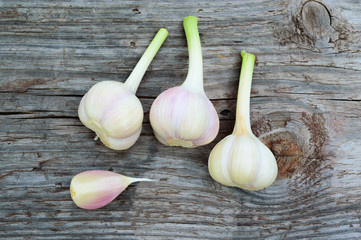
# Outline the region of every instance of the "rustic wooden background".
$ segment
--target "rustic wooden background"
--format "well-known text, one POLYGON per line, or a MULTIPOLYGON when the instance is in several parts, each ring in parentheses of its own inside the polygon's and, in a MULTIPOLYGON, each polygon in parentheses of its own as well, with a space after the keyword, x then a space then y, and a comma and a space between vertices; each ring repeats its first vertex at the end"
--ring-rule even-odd
POLYGON ((361 239, 361 46, 361 5, 359 0, 332 1, 278 0, 214 1, 148 1, 74 0, 60 1, 0 0, 0 238, 19 239, 361 239), (151 103, 162 91, 182 83, 187 73, 188 55, 182 20, 187 15, 198 16, 204 59, 205 92, 215 105, 221 120, 221 129, 217 138, 212 144, 195 149, 172 148, 161 145, 153 136, 148 117, 151 103), (253 192, 222 186, 212 180, 208 173, 207 160, 211 149, 217 142, 232 131, 241 58, 239 54, 244 49, 257 56, 251 99, 251 118, 253 131, 269 146, 276 156, 279 168, 279 175, 275 183, 265 190, 253 192), (127 151, 114 151, 93 140, 95 135, 81 124, 77 116, 77 108, 81 98, 93 84, 103 80, 125 80, 155 34, 160 27, 167 27, 170 35, 154 60, 140 85, 137 93, 144 107, 145 117, 142 133, 137 143, 127 151), (109 170, 131 176, 152 178, 160 181, 138 183, 131 186, 112 203, 100 210, 88 211, 77 208, 70 198, 69 185, 72 175, 91 169, 109 170))

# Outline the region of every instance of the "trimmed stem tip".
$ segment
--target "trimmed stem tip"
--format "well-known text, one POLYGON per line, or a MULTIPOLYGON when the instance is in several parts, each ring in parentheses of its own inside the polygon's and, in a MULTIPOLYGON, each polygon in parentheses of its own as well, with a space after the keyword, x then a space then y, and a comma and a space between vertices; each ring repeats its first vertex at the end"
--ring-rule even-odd
POLYGON ((253 70, 255 61, 255 56, 243 50, 241 53, 242 59, 242 64, 240 76, 238 94, 237 98, 236 121, 234 129, 233 134, 240 135, 246 135, 251 133, 250 116, 250 96, 253 70))
POLYGON ((161 28, 156 35, 146 50, 128 78, 124 83, 127 88, 132 92, 135 94, 142 79, 146 71, 156 54, 167 37, 168 36, 168 32, 165 28, 161 28))

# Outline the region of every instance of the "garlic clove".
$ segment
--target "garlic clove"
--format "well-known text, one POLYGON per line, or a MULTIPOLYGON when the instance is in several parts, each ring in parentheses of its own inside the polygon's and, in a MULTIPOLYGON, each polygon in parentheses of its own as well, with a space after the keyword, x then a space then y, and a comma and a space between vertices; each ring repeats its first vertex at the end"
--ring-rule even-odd
POLYGON ((242 66, 238 94, 236 120, 235 127, 233 133, 222 140, 212 149, 208 162, 209 172, 212 178, 216 181, 227 186, 233 186, 249 190, 259 190, 267 187, 273 183, 276 179, 278 170, 276 160, 272 153, 259 139, 255 137, 251 130, 249 114, 250 94, 253 70, 255 59, 254 55, 242 52, 242 66))
POLYGON ((91 87, 84 97, 84 112, 88 117, 90 121, 99 122, 104 114, 104 108, 109 106, 116 100, 120 98, 125 98, 128 94, 129 90, 125 88, 123 83, 115 81, 103 81, 98 83, 97 83, 91 87))
POLYGON ((110 137, 120 137, 124 138, 135 134, 137 131, 141 130, 143 118, 143 109, 141 103, 138 98, 131 94, 128 96, 124 96, 113 101, 112 103, 103 114, 99 122, 103 127, 108 132, 110 137))
POLYGON ((257 175, 257 169, 260 163, 260 159, 258 157, 258 147, 255 142, 253 138, 249 138, 248 136, 240 136, 236 137, 232 147, 231 157, 228 171, 233 182, 237 185, 245 185, 249 184, 256 179, 257 175))
POLYGON ((224 185, 229 186, 235 186, 228 172, 229 167, 228 169, 229 162, 231 158, 232 152, 231 153, 232 144, 235 140, 235 136, 231 135, 229 135, 216 144, 216 145, 212 150, 210 155, 209 158, 208 166, 211 177, 216 181, 224 185))
POLYGON ((108 171, 96 170, 91 170, 80 173, 73 177, 70 185, 70 189, 71 197, 75 204, 79 207, 85 209, 95 209, 100 208, 108 204, 112 201, 132 183, 139 181, 151 181, 153 180, 142 178, 133 178, 122 175, 108 171))
POLYGON ((85 125, 89 120, 89 119, 85 111, 85 107, 84 103, 85 101, 85 96, 87 95, 84 95, 81 100, 78 108, 78 116, 83 125, 85 125))
POLYGON ((275 156, 274 155, 269 148, 262 143, 259 139, 255 137, 255 139, 258 143, 259 150, 258 152, 260 153, 259 158, 262 162, 262 167, 258 169, 258 174, 254 181, 252 183, 253 186, 258 186, 262 184, 263 183, 267 183, 270 185, 276 180, 278 173, 278 168, 275 156))
POLYGON ((106 142, 103 142, 105 145, 112 149, 127 149, 131 147, 137 141, 139 137, 141 132, 141 128, 139 128, 138 131, 134 132, 134 134, 133 134, 128 137, 115 138, 113 137, 107 137, 107 138, 106 142))

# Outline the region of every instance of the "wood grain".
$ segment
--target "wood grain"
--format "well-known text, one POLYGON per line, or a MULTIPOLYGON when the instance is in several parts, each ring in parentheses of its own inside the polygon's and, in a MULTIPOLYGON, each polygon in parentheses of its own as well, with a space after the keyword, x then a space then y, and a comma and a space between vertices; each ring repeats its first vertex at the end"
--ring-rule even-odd
POLYGON ((361 233, 361 136, 361 51, 361 6, 357 0, 335 1, 282 0, 232 1, 94 1, 30 1, 0 0, 0 226, 0 238, 5 239, 361 239, 361 233), (188 54, 181 20, 188 15, 198 16, 204 62, 204 79, 205 91, 215 106, 221 120, 220 133, 212 144, 194 149, 182 149, 163 146, 154 138, 149 122, 149 109, 155 97, 168 88, 181 84, 187 74, 188 54), (208 156, 213 146, 233 129, 238 81, 241 61, 240 52, 243 48, 257 56, 251 95, 251 119, 253 132, 276 154, 279 170, 277 181, 264 191, 252 192, 222 186, 212 180, 208 173, 207 164, 208 156), (80 99, 92 85, 103 80, 125 80, 160 26, 166 27, 170 34, 144 76, 137 93, 146 112, 141 137, 131 149, 119 152, 108 149, 94 139, 94 134, 80 123, 77 117, 77 109, 80 99), (131 176, 144 177, 160 180, 154 183, 146 182, 132 185, 113 202, 104 208, 93 211, 85 211, 76 207, 68 191, 71 178, 79 172, 92 169, 108 170, 131 176))

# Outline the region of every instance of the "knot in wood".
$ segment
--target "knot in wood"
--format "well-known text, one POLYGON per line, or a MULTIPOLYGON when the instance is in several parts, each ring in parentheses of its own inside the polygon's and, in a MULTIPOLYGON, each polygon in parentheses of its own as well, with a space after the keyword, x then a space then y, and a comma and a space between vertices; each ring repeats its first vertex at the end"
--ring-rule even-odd
POLYGON ((302 8, 302 23, 305 29, 310 37, 319 38, 321 38, 328 35, 329 31, 331 27, 331 16, 326 6, 318 2, 314 1, 310 1, 306 3, 305 3, 302 8))
POLYGON ((303 111, 301 118, 296 121, 290 121, 290 126, 286 128, 275 129, 260 136, 260 138, 265 145, 272 151, 276 158, 278 167, 278 174, 280 178, 290 178, 294 176, 300 176, 310 182, 316 178, 321 168, 327 165, 327 160, 331 154, 324 151, 324 147, 327 143, 329 138, 326 125, 326 119, 322 113, 314 113, 310 114, 303 111))
POLYGON ((299 172, 302 168, 304 163, 304 157, 306 153, 305 139, 301 136, 293 132, 286 130, 280 130, 282 131, 277 131, 264 137, 263 136, 263 141, 268 148, 272 151, 275 156, 277 160, 278 169, 278 173, 281 178, 290 178, 295 172, 299 172))

